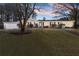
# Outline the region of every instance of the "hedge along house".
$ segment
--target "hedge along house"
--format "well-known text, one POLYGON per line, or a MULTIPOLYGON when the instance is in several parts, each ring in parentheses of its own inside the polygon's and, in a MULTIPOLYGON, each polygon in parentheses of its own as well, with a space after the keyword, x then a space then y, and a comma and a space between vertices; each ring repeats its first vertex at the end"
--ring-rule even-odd
MULTIPOLYGON (((73 28, 74 25, 74 21, 67 21, 55 20, 35 20, 30 18, 27 22, 26 25, 26 27, 31 28, 73 28)), ((4 29, 19 29, 19 25, 18 27, 19 21, 16 22, 3 22, 4 26, 4 29)))

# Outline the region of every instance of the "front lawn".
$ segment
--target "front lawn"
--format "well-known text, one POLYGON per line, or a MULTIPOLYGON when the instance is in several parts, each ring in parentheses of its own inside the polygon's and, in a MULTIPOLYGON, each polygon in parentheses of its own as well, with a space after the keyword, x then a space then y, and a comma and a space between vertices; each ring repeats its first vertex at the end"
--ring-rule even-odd
POLYGON ((79 32, 79 29, 75 29, 74 31, 79 32))
POLYGON ((52 56, 55 55, 53 56, 58 55, 79 55, 79 37, 70 33, 66 32, 62 30, 32 30, 32 33, 28 34, 21 35, 17 35, 9 33, 11 31, 0 31, 0 55, 8 55, 8 56, 12 55, 16 56, 20 55, 23 56, 21 55, 28 56, 26 55, 34 56, 38 56, 36 55, 41 56, 48 55, 52 56))

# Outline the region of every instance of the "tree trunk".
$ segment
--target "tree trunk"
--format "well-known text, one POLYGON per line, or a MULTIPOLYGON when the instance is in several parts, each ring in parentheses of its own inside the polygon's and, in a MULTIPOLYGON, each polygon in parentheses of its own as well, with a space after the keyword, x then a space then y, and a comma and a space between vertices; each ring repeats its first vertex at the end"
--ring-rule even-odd
POLYGON ((77 10, 75 10, 75 14, 74 17, 75 21, 74 24, 74 28, 77 29, 77 10))
POLYGON ((22 33, 26 32, 25 31, 25 27, 22 27, 21 30, 22 33))
POLYGON ((74 28, 77 29, 77 20, 75 20, 74 24, 74 28))
POLYGON ((20 24, 21 30, 21 32, 25 32, 26 22, 24 19, 22 24, 22 21, 20 22, 21 26, 20 24))
POLYGON ((2 15, 1 13, 1 24, 3 22, 2 15))

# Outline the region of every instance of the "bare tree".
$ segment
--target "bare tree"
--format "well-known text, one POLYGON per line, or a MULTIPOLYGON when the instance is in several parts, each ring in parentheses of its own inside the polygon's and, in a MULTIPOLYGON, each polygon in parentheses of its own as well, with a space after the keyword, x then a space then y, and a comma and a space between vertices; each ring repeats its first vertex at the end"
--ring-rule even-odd
POLYGON ((2 5, 0 5, 0 20, 1 24, 4 20, 3 21, 4 11, 4 6, 2 5))
POLYGON ((34 4, 30 3, 24 3, 22 4, 16 4, 17 10, 16 8, 17 13, 17 17, 20 23, 20 26, 21 32, 25 32, 26 23, 27 21, 33 13, 35 8, 35 4, 36 6, 35 2, 34 4))
POLYGON ((77 22, 79 14, 79 4, 77 3, 58 3, 60 4, 55 4, 55 8, 58 10, 54 13, 58 13, 62 15, 63 16, 71 17, 73 21, 74 20, 75 20, 74 24, 74 28, 77 28, 77 22), (67 12, 68 12, 68 13, 67 14, 67 12))
POLYGON ((33 12, 32 17, 34 19, 36 19, 37 15, 37 13, 35 12, 33 12))

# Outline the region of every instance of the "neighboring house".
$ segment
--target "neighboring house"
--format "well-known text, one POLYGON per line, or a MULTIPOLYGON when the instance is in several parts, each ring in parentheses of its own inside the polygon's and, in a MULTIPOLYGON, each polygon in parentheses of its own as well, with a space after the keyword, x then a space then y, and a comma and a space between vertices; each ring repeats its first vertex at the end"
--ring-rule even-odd
MULTIPOLYGON (((74 24, 74 21, 66 21, 54 20, 37 20, 29 19, 26 24, 27 27, 30 28, 73 28, 74 24)), ((4 29, 19 29, 19 25, 18 27, 19 22, 4 22, 4 29)))

